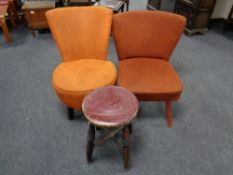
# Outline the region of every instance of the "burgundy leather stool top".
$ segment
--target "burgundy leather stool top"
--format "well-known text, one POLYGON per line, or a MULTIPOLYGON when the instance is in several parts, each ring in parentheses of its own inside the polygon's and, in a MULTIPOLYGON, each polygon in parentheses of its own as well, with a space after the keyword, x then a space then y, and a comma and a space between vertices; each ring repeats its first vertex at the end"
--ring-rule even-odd
POLYGON ((124 88, 115 86, 106 86, 97 89, 85 97, 82 106, 83 111, 87 119, 93 124, 98 126, 109 127, 116 127, 123 126, 130 123, 136 116, 139 107, 139 103, 136 97, 128 90, 124 88))

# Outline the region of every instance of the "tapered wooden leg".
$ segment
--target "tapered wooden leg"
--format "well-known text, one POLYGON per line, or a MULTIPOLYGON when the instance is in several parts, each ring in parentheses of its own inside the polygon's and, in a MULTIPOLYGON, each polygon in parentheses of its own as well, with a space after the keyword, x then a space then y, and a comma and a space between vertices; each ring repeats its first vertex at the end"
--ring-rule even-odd
POLYGON ((4 35, 6 41, 9 43, 12 41, 11 37, 9 32, 4 18, 1 18, 1 22, 0 23, 3 31, 3 35, 4 35))
POLYGON ((171 102, 170 101, 166 101, 165 103, 166 111, 167 121, 167 125, 170 129, 172 126, 172 117, 171 106, 171 102))
POLYGON ((68 107, 67 110, 68 114, 68 118, 69 120, 73 120, 74 118, 74 112, 73 108, 68 107))
POLYGON ((89 124, 88 136, 87 151, 86 153, 87 157, 87 161, 90 162, 92 161, 92 155, 94 147, 95 133, 95 126, 91 124, 89 124))
POLYGON ((123 154, 124 168, 127 169, 129 168, 130 150, 129 137, 129 126, 127 125, 128 126, 124 126, 123 129, 122 137, 123 141, 123 154))

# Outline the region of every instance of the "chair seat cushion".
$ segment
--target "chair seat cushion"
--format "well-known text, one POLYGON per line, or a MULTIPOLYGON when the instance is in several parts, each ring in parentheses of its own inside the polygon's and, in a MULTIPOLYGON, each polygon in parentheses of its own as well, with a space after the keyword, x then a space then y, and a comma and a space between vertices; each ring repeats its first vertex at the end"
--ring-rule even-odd
POLYGON ((128 89, 134 93, 138 98, 140 100, 165 101, 171 101, 178 100, 182 91, 182 83, 172 66, 169 62, 160 59, 150 58, 132 58, 120 61, 119 65, 118 82, 119 85, 128 89))
POLYGON ((53 73, 52 82, 57 94, 64 103, 70 107, 76 108, 76 109, 81 107, 81 104, 84 97, 86 95, 93 90, 97 89, 96 88, 108 85, 114 85, 116 78, 116 69, 113 63, 107 60, 85 59, 74 61, 62 63, 57 66, 53 73))

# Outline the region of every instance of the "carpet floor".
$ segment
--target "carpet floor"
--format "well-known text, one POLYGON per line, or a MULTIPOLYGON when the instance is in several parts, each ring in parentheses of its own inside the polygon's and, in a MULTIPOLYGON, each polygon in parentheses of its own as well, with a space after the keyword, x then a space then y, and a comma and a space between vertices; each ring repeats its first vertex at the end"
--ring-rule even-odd
MULTIPOLYGON (((144 174, 177 175, 233 175, 233 169, 233 49, 232 30, 223 35, 218 29, 213 28, 205 36, 197 35, 190 38, 183 35, 172 56, 171 61, 184 83, 184 91, 180 100, 173 104, 173 125, 171 129, 167 128, 163 103, 151 102, 141 102, 138 117, 133 123, 133 134, 131 138, 131 168, 125 172, 123 166, 122 157, 118 148, 112 141, 94 150, 94 163, 87 164, 85 155, 88 123, 82 114, 76 111, 74 121, 68 121, 66 109, 56 96, 51 85, 51 75, 53 70, 60 61, 59 54, 50 33, 44 33, 34 38, 24 26, 19 26, 11 31, 13 38, 13 43, 6 45, 0 32, 0 175, 87 175, 96 174, 106 175, 113 174, 125 174, 140 175, 144 174)), ((109 50, 109 57, 117 66, 117 58, 114 44, 111 38, 109 50)), ((131 3, 131 9, 144 9, 146 5, 145 0, 138 0, 131 3)), ((96 137, 100 137, 104 131, 99 131, 96 137)))

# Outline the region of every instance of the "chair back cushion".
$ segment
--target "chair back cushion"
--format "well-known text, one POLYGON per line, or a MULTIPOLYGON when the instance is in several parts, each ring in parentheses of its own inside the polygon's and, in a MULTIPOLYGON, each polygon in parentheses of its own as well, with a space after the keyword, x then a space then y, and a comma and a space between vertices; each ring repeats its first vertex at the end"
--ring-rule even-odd
POLYGON ((79 59, 106 59, 107 55, 109 40, 110 33, 112 21, 112 12, 110 9, 103 7, 68 7, 64 8, 60 8, 49 10, 46 14, 48 21, 49 26, 56 43, 59 49, 61 55, 64 62, 71 61, 79 59))
POLYGON ((115 41, 118 54, 118 57, 120 60, 125 59, 141 57, 159 58, 160 59, 169 60, 170 56, 176 45, 185 27, 186 19, 179 15, 166 12, 154 11, 144 11, 132 11, 120 14, 114 15, 113 20, 113 26, 112 28, 114 40, 115 41))

